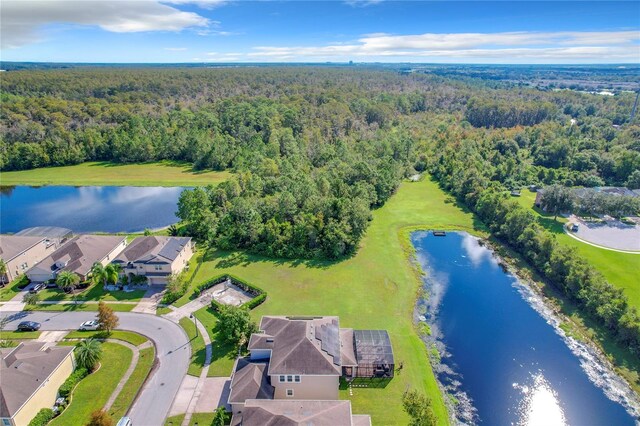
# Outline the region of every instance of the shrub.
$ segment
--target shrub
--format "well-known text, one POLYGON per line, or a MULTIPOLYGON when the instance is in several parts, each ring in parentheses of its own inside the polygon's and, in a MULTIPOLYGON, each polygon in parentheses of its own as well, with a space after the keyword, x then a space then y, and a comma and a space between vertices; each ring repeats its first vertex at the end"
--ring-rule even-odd
POLYGON ((29 423, 28 426, 44 426, 48 424, 54 417, 54 413, 52 409, 48 408, 42 408, 36 415, 29 423))
POLYGON ((82 379, 88 375, 88 370, 85 368, 77 368, 62 385, 59 389, 58 393, 62 397, 67 398, 75 387, 82 379))
POLYGON ((170 278, 166 288, 166 291, 160 303, 168 305, 171 304, 177 300, 185 294, 189 287, 189 282, 184 279, 184 274, 178 275, 172 275, 170 278))

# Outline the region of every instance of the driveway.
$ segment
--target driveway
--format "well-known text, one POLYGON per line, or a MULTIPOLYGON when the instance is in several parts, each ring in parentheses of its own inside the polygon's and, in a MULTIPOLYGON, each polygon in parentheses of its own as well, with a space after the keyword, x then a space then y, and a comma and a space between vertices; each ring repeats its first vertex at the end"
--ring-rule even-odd
POLYGON ((640 252, 640 225, 628 225, 616 220, 610 219, 605 224, 589 222, 580 219, 572 215, 569 220, 580 224, 579 228, 577 232, 569 231, 570 235, 576 236, 580 239, 603 247, 619 250, 640 252))
MULTIPOLYGON (((157 426, 163 424, 188 368, 190 355, 190 346, 187 336, 180 326, 164 318, 153 315, 121 312, 117 314, 120 320, 119 329, 133 331, 146 336, 155 342, 157 351, 158 365, 144 386, 137 400, 128 412, 133 424, 139 426, 157 426)), ((3 312, 2 316, 9 315, 13 318, 6 326, 6 330, 15 330, 19 322, 26 320, 41 322, 43 331, 58 330, 76 330, 80 323, 95 318, 96 312, 23 312, 3 312)))

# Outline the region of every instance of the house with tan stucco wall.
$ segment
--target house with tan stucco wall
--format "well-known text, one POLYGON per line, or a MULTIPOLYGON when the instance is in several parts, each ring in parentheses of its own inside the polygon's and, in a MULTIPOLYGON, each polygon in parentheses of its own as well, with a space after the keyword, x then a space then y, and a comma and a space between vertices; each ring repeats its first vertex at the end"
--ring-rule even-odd
POLYGON ((3 349, 0 353, 2 357, 0 364, 0 426, 23 426, 28 424, 42 408, 53 408, 60 387, 73 371, 75 366, 72 346, 51 346, 47 343, 39 342, 22 343, 14 348, 3 349))

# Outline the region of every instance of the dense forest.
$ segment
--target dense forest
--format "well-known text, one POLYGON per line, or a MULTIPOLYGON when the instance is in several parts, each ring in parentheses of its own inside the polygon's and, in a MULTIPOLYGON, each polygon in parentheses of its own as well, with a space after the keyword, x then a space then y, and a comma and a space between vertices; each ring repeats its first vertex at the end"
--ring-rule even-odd
POLYGON ((456 194, 494 181, 507 188, 558 183, 567 186, 640 185, 640 125, 629 122, 635 94, 622 92, 615 96, 600 96, 571 91, 548 91, 424 73, 404 73, 391 70, 318 67, 217 68, 85 67, 81 68, 13 71, 4 73, 1 82, 0 170, 16 170, 73 164, 94 160, 125 162, 171 160, 191 162, 195 169, 232 170, 235 177, 219 186, 184 192, 177 211, 189 234, 224 248, 241 248, 275 257, 338 258, 355 252, 372 212, 389 198, 403 178, 431 168, 437 177, 449 172, 447 186, 456 194))

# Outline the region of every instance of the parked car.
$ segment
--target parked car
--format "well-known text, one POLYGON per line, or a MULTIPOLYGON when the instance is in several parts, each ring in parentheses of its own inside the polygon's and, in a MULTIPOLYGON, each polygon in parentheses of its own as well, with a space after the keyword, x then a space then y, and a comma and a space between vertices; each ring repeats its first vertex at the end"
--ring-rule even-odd
POLYGON ((40 283, 35 285, 28 291, 31 293, 36 293, 46 288, 46 286, 44 283, 40 283))
POLYGON ((40 323, 32 321, 25 321, 20 323, 19 322, 17 329, 19 331, 36 331, 40 329, 41 325, 40 323))
POLYGON ((116 426, 133 426, 131 419, 128 417, 122 417, 118 422, 116 426))
POLYGON ((579 224, 575 223, 573 225, 572 223, 571 230, 573 232, 577 232, 579 229, 579 224))
POLYGON ((79 330, 84 331, 92 330, 96 330, 99 328, 99 324, 97 320, 91 320, 89 321, 83 322, 79 328, 79 330))

